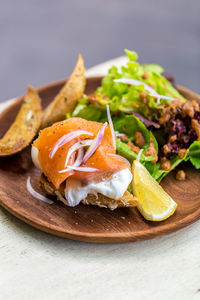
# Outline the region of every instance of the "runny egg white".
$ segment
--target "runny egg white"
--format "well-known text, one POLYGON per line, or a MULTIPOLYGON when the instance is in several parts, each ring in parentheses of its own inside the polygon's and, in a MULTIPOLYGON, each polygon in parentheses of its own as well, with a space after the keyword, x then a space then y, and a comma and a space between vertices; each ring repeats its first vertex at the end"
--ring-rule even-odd
POLYGON ((70 178, 66 181, 65 196, 68 202, 69 206, 73 207, 79 204, 82 200, 86 198, 88 194, 92 194, 97 196, 98 193, 104 194, 103 195, 116 200, 122 197, 127 189, 129 185, 132 180, 132 174, 128 168, 126 168, 122 170, 113 174, 112 176, 107 179, 97 183, 93 182, 92 182, 87 185, 82 186, 81 182, 77 180, 70 178))

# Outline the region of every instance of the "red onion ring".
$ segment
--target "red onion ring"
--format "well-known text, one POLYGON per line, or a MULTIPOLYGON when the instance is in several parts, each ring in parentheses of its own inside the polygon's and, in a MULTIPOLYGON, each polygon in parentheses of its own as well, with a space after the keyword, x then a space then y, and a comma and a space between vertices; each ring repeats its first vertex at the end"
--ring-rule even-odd
POLYGON ((80 141, 71 146, 68 151, 65 163, 65 166, 66 168, 70 157, 72 154, 73 153, 79 149, 85 147, 85 146, 89 146, 92 145, 93 141, 94 140, 82 140, 84 141, 80 141))
POLYGON ((27 184, 26 182, 27 189, 32 196, 37 199, 49 204, 53 204, 54 202, 46 197, 35 191, 31 185, 30 179, 30 175, 27 179, 27 184))
POLYGON ((101 143, 101 142, 103 138, 105 129, 107 125, 107 122, 105 122, 100 129, 97 135, 93 141, 91 145, 86 152, 83 159, 81 164, 85 163, 93 154, 101 143))
POLYGON ((78 130, 71 132, 63 136, 57 141, 49 155, 50 158, 54 158, 53 157, 58 149, 59 148, 68 142, 77 137, 81 135, 87 135, 91 136, 94 135, 90 132, 82 130, 78 130))
POLYGON ((116 154, 108 153, 109 157, 110 156, 116 157, 120 159, 124 162, 131 168, 131 164, 130 163, 127 159, 120 155, 116 154))
POLYGON ((140 161, 141 156, 143 151, 144 151, 144 149, 140 149, 140 150, 137 156, 136 160, 139 161, 140 161))
POLYGON ((109 105, 106 106, 107 110, 107 116, 111 131, 112 136, 113 144, 114 149, 116 150, 116 137, 113 124, 110 112, 109 105))
POLYGON ((161 99, 174 100, 176 99, 172 97, 171 97, 158 94, 156 91, 147 84, 146 83, 135 79, 129 78, 118 78, 120 79, 115 79, 114 82, 116 82, 138 86, 142 84, 144 86, 145 90, 149 92, 150 94, 150 96, 156 97, 161 99))
POLYGON ((90 167, 80 167, 76 166, 78 167, 71 165, 73 166, 68 166, 67 169, 62 169, 64 170, 59 171, 59 173, 64 173, 70 170, 72 170, 84 172, 94 172, 99 171, 99 169, 90 167))
POLYGON ((77 157, 75 161, 72 166, 75 167, 79 167, 80 166, 84 156, 84 149, 82 148, 81 147, 78 151, 77 157))

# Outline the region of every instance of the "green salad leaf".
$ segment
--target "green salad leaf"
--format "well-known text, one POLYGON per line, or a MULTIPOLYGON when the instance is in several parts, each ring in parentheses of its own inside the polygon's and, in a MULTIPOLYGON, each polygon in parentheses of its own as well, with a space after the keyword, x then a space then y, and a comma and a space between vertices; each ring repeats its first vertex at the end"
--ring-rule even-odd
POLYGON ((164 70, 161 66, 154 64, 147 64, 141 65, 136 61, 138 57, 136 53, 132 51, 126 49, 125 51, 129 59, 126 66, 122 66, 120 71, 116 66, 111 67, 108 72, 107 76, 103 78, 101 86, 97 89, 96 94, 98 98, 99 103, 101 104, 105 97, 108 97, 111 111, 121 111, 126 113, 130 113, 134 111, 140 113, 151 120, 155 112, 159 110, 161 106, 165 106, 169 104, 172 100, 161 99, 158 101, 154 97, 149 95, 144 86, 143 82, 153 88, 159 94, 165 96, 182 99, 184 101, 186 100, 171 84, 166 78, 162 76, 164 70), (121 78, 128 78, 135 79, 141 82, 141 85, 135 86, 113 81, 116 79, 120 79, 121 78), (144 104, 141 96, 142 91, 146 93, 146 99, 144 104))
MULTIPOLYGON (((116 145, 117 153, 129 160, 130 163, 132 164, 135 159, 136 159, 138 154, 137 154, 130 149, 126 143, 122 142, 118 139, 116 139, 116 145)), ((155 158, 151 156, 146 156, 143 152, 141 155, 140 162, 142 162, 142 163, 146 161, 146 162, 150 162, 154 160, 155 158)))
POLYGON ((169 171, 162 170, 160 167, 160 162, 158 162, 154 164, 149 164, 148 162, 144 164, 147 169, 153 178, 154 178, 159 182, 170 172, 174 169, 182 162, 186 159, 185 158, 181 159, 177 156, 175 157, 171 159, 170 158, 171 168, 169 171))
POLYGON ((141 132, 145 140, 144 150, 146 150, 148 147, 150 143, 150 139, 152 138, 153 139, 156 150, 158 151, 158 147, 157 142, 152 132, 148 130, 144 124, 135 116, 131 115, 126 115, 123 117, 121 117, 116 120, 117 119, 113 118, 113 122, 115 130, 119 132, 123 132, 130 138, 134 141, 134 138, 133 138, 136 132, 141 132))
POLYGON ((106 113, 104 108, 102 109, 98 107, 96 107, 91 104, 85 104, 79 103, 76 107, 72 114, 72 117, 78 117, 83 118, 87 120, 101 122, 106 118, 106 113))
MULTIPOLYGON (((163 75, 164 69, 160 66, 156 64, 139 64, 137 60, 138 56, 136 52, 125 49, 125 52, 129 60, 126 65, 118 69, 115 65, 110 68, 107 75, 102 80, 101 85, 94 93, 94 99, 85 95, 79 100, 76 107, 71 116, 74 117, 79 117, 92 121, 103 122, 107 121, 106 105, 109 105, 110 110, 115 131, 128 135, 128 140, 134 143, 134 136, 137 131, 141 132, 145 140, 145 143, 142 148, 144 149, 140 160, 154 178, 159 182, 172 170, 178 166, 181 162, 189 160, 193 164, 195 168, 200 169, 200 141, 193 142, 189 149, 189 153, 181 160, 178 155, 170 159, 171 169, 167 171, 161 169, 159 161, 155 163, 155 158, 145 154, 152 139, 155 147, 158 154, 158 143, 160 149, 166 142, 167 137, 163 128, 157 129, 153 129, 153 132, 147 129, 145 125, 135 116, 131 113, 137 112, 150 120, 155 120, 155 114, 159 119, 159 115, 164 107, 167 107, 173 98, 180 99, 185 103, 186 100, 172 85, 163 75), (150 94, 145 88, 144 84, 148 85, 156 91, 159 95, 171 97, 172 99, 158 99, 150 94), (131 85, 114 81, 121 78, 140 80, 140 85, 131 85)), ((127 145, 127 141, 124 142, 117 138, 116 143, 117 153, 128 159, 131 163, 137 158, 137 154, 127 145)), ((65 117, 70 118, 69 114, 65 117)))
MULTIPOLYGON (((119 132, 124 133, 130 138, 130 140, 134 142, 134 136, 137 131, 141 132, 146 142, 143 148, 146 151, 150 143, 150 139, 152 138, 155 146, 156 151, 158 151, 158 145, 156 140, 152 132, 148 130, 142 122, 136 117, 132 115, 127 115, 121 114, 118 116, 113 116, 112 121, 113 121, 114 129, 119 132)), ((100 109, 97 107, 95 107, 91 104, 87 104, 89 105, 79 103, 79 104, 73 112, 72 116, 80 117, 89 120, 94 121, 103 122, 107 121, 107 115, 105 109, 100 109)), ((137 158, 137 154, 130 149, 128 145, 124 142, 122 142, 117 138, 116 144, 116 148, 118 153, 128 159, 131 163, 137 158)), ((145 155, 143 152, 141 156, 141 161, 154 161, 155 159, 154 157, 145 155)))
POLYGON ((196 169, 200 169, 200 141, 195 141, 190 145, 189 149, 188 158, 193 165, 196 169))

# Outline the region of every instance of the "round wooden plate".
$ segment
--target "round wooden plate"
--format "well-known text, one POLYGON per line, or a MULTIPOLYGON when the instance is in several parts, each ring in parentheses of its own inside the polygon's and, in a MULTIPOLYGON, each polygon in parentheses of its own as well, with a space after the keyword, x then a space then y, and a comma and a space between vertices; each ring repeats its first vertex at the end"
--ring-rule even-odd
MULTIPOLYGON (((47 204, 37 200, 30 195, 26 188, 27 177, 31 175, 31 182, 35 189, 41 192, 39 182, 40 172, 32 165, 30 154, 30 147, 29 147, 19 154, 4 158, 0 158, 0 204, 11 213, 20 219, 34 227, 46 232, 59 236, 76 240, 91 242, 125 242, 143 240, 170 233, 188 225, 200 218, 200 172, 188 165, 183 166, 187 169, 187 180, 182 182, 175 180, 175 173, 171 172, 162 182, 162 186, 174 199, 178 204, 178 208, 174 215, 165 221, 161 222, 150 222, 145 220, 135 208, 121 208, 114 211, 93 206, 88 206, 80 205, 74 208, 67 207, 57 201, 52 205, 47 204)), ((0 137, 3 135, 13 121, 20 107, 23 96, 4 111, 0 116, 0 137)), ((43 102, 44 107, 52 100, 64 83, 64 81, 60 81, 40 88, 38 89, 43 102)), ((93 92, 100 83, 101 77, 87 78, 86 94, 93 92)), ((187 89, 179 86, 178 88, 182 94, 190 98, 200 99, 198 95, 187 89)))

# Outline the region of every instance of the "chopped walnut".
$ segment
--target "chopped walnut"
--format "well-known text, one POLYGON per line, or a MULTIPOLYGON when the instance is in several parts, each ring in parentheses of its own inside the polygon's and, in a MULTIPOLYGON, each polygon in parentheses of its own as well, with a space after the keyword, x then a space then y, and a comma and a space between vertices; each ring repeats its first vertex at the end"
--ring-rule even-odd
POLYGON ((148 79, 149 77, 147 72, 145 70, 142 76, 143 79, 148 79))
POLYGON ((200 105, 197 101, 193 100, 191 101, 195 112, 199 112, 200 110, 200 105))
POLYGON ((140 92, 140 97, 143 103, 145 104, 147 102, 146 95, 147 97, 147 93, 143 91, 144 92, 140 92))
POLYGON ((164 124, 169 121, 172 115, 177 109, 177 108, 182 107, 180 106, 184 103, 179 99, 175 99, 177 100, 174 100, 170 103, 168 107, 164 108, 162 111, 161 116, 159 120, 159 122, 161 125, 164 124))
MULTIPOLYGON (((99 106, 98 96, 102 96, 99 94, 94 95, 96 94, 90 94, 89 96, 88 94, 88 99, 92 105, 93 104, 96 108, 96 106, 99 106)), ((104 101, 109 102, 110 99, 108 97, 104 96, 103 99, 104 101)))
POLYGON ((177 135, 172 135, 171 137, 170 135, 169 142, 171 143, 175 142, 177 138, 177 135))
POLYGON ((191 101, 186 101, 184 105, 183 106, 182 110, 184 114, 190 116, 188 117, 193 118, 194 114, 194 108, 191 101))
POLYGON ((178 155, 180 159, 184 159, 182 158, 187 154, 189 150, 182 148, 184 149, 180 149, 178 152, 178 155))
POLYGON ((171 116, 168 109, 166 108, 164 109, 163 110, 161 116, 159 120, 159 122, 161 125, 167 123, 170 119, 171 116))
POLYGON ((171 164, 169 160, 165 157, 162 157, 160 161, 161 162, 160 165, 161 169, 166 170, 164 171, 169 171, 171 168, 171 164))
POLYGON ((136 146, 135 146, 130 140, 127 144, 130 149, 137 154, 139 153, 140 149, 140 148, 136 146))
POLYGON ((192 119, 192 127, 194 130, 197 136, 197 140, 200 141, 200 125, 198 121, 199 120, 192 119))
POLYGON ((128 141, 128 136, 125 134, 118 137, 122 142, 128 141))
POLYGON ((168 154, 170 151, 169 146, 167 144, 163 146, 163 150, 164 154, 168 154))
POLYGON ((186 178, 186 174, 183 170, 179 170, 176 175, 176 179, 182 181, 184 181, 186 178))
POLYGON ((176 99, 172 101, 169 105, 169 107, 173 112, 177 110, 177 108, 180 108, 182 106, 183 102, 183 101, 179 99, 176 99))
POLYGON ((134 139, 136 146, 140 147, 140 148, 144 146, 145 145, 145 141, 144 137, 141 132, 137 132, 139 131, 135 132, 134 139))
POLYGON ((150 156, 155 157, 155 158, 156 159, 151 162, 153 163, 157 162, 158 158, 157 151, 156 151, 154 143, 152 137, 150 140, 150 143, 148 148, 146 152, 145 153, 145 154, 150 156))

